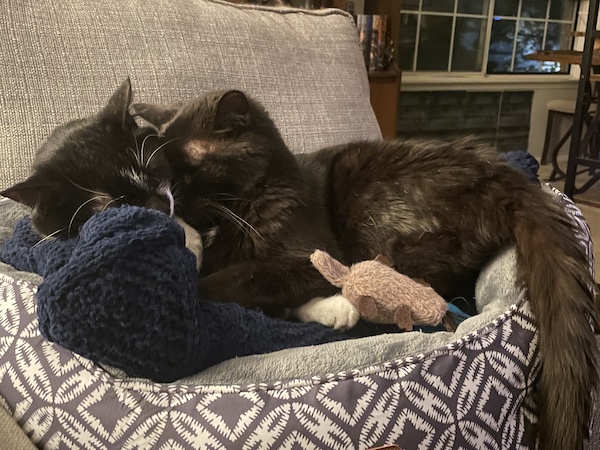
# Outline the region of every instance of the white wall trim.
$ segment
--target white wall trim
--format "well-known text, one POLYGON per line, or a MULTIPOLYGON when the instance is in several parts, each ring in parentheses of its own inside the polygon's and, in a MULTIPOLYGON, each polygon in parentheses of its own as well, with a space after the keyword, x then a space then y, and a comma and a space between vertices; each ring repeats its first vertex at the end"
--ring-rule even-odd
POLYGON ((402 76, 402 91, 464 90, 475 91, 500 90, 550 90, 577 87, 578 81, 578 74, 552 75, 492 75, 488 76, 472 75, 456 75, 447 73, 443 75, 435 74, 428 75, 408 73, 404 72, 402 76))

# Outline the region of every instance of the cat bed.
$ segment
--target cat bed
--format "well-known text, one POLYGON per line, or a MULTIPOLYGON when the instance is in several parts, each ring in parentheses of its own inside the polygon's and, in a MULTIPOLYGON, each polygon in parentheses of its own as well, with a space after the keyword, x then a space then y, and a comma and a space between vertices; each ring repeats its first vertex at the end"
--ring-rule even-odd
MULTIPOLYGON (((277 448, 282 447, 367 448, 393 441, 405 447, 534 448, 533 431, 535 405, 531 394, 538 371, 537 335, 525 293, 514 288, 515 252, 508 248, 486 267, 479 278, 476 291, 479 314, 462 322, 456 332, 386 334, 230 359, 172 383, 158 383, 145 379, 133 378, 112 367, 99 364, 44 339, 38 328, 36 293, 42 277, 4 264, 0 267, 0 400, 39 447, 128 448, 277 448)), ((0 201, 0 240, 5 243, 27 211, 10 200, 0 201)), ((576 232, 592 263, 590 232, 579 211, 569 200, 555 191, 576 224, 576 232)), ((48 253, 59 262, 61 255, 48 253)))
MULTIPOLYGON (((13 234, 0 248, 0 260, 18 269, 39 274, 43 279, 36 293, 39 330, 45 338, 94 361, 119 368, 131 376, 145 377, 157 381, 170 381, 199 372, 217 363, 236 357, 266 353, 288 348, 326 343, 354 337, 400 331, 396 326, 362 322, 351 330, 343 333, 316 323, 296 323, 267 316, 258 310, 249 310, 235 303, 216 303, 197 297, 198 281, 195 256, 186 248, 183 230, 172 218, 156 210, 132 206, 110 208, 95 215, 83 225, 77 237, 66 240, 44 239, 32 228, 31 219, 28 215, 18 223, 13 234)), ((454 305, 449 306, 454 317, 459 320, 467 316, 454 305)), ((429 326, 427 330, 431 332, 443 329, 429 326)))

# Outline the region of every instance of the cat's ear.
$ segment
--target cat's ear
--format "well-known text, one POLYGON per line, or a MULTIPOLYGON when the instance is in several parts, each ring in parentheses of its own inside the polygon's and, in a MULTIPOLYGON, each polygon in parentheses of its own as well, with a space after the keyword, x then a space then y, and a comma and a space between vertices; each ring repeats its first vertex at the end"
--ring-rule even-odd
POLYGON ((100 117, 110 124, 118 126, 123 129, 134 127, 136 126, 135 121, 129 113, 129 107, 131 103, 132 95, 132 91, 130 78, 127 77, 109 99, 107 105, 100 111, 100 117))
POLYGON ((162 131, 166 125, 172 120, 177 113, 179 109, 177 106, 166 106, 144 103, 134 103, 130 109, 132 114, 143 119, 159 131, 162 131))
POLYGON ((218 130, 236 130, 248 126, 250 122, 250 109, 248 100, 243 92, 235 90, 231 90, 222 95, 218 103, 215 116, 215 128, 218 130))
POLYGON ((33 175, 27 179, 1 192, 0 195, 6 197, 30 207, 34 207, 42 193, 51 187, 52 183, 43 180, 40 176, 33 175))

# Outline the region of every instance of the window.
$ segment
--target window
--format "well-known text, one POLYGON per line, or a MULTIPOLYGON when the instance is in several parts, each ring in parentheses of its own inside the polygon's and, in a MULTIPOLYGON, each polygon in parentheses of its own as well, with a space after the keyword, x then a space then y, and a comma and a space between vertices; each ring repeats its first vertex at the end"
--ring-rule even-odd
POLYGON ((519 73, 568 73, 568 67, 555 62, 539 62, 526 60, 523 56, 541 50, 569 49, 572 45, 572 33, 577 7, 577 0, 403 0, 401 15, 401 37, 398 51, 401 68, 406 71, 476 72, 492 74, 519 73))

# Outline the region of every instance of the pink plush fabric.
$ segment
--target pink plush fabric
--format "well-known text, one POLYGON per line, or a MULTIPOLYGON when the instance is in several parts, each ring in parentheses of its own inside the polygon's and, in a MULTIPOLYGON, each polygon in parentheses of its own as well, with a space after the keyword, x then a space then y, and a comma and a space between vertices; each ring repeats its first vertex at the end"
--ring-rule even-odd
POLYGON ((326 279, 336 286, 342 288, 342 295, 348 299, 359 311, 364 318, 370 321, 378 323, 395 323, 404 329, 411 330, 413 325, 437 325, 442 322, 448 308, 446 301, 431 288, 409 278, 376 259, 357 263, 348 268, 323 251, 317 250, 311 256, 311 261, 326 279))

